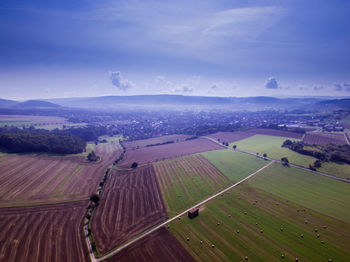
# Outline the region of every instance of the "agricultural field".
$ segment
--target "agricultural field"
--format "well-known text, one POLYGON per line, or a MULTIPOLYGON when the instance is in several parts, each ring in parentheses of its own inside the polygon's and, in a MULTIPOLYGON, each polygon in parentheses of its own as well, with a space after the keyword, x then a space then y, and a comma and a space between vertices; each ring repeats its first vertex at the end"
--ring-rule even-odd
POLYGON ((32 125, 37 126, 41 126, 59 124, 63 125, 68 123, 66 119, 62 117, 50 116, 42 116, 20 115, 0 115, 0 127, 6 126, 15 126, 19 127, 24 125, 28 127, 32 125))
POLYGON ((347 144, 347 143, 346 139, 343 133, 307 133, 303 139, 303 142, 312 145, 324 145, 331 144, 342 145, 347 144))
POLYGON ((171 141, 174 141, 174 143, 185 141, 185 139, 191 137, 187 135, 167 135, 165 136, 155 137, 153 138, 141 140, 137 140, 123 143, 126 149, 133 149, 142 148, 150 145, 154 145, 159 143, 163 143, 171 141))
POLYGON ((145 164, 149 163, 183 156, 202 152, 214 150, 223 148, 221 146, 207 139, 202 138, 186 141, 164 145, 148 147, 132 150, 133 149, 126 150, 126 153, 122 161, 117 166, 129 168, 133 162, 137 162, 139 164, 145 164))
MULTIPOLYGON (((169 230, 192 256, 197 261, 244 261, 246 257, 251 261, 296 261, 296 257, 300 261, 327 261, 331 259, 335 261, 350 261, 350 255, 348 244, 350 240, 350 223, 338 220, 295 203, 253 187, 244 182, 234 190, 230 190, 223 195, 205 205, 197 218, 191 219, 185 217, 170 223, 169 230)), ((256 177, 261 176, 257 173, 256 177)))
POLYGON ((92 233, 96 242, 97 248, 102 255, 152 226, 166 219, 167 215, 162 199, 154 171, 152 166, 146 166, 140 167, 130 171, 119 171, 113 170, 108 179, 100 201, 98 206, 94 212, 91 223, 92 233))
POLYGON ((190 262, 195 261, 177 240, 163 227, 144 238, 133 244, 114 256, 106 260, 106 262, 125 262, 134 261, 147 262, 151 261, 156 262, 165 262, 163 261, 176 262, 182 261, 190 262))
POLYGON ((250 129, 249 132, 254 134, 257 135, 261 135, 276 136, 289 138, 300 139, 303 137, 303 134, 286 131, 270 129, 258 128, 254 129, 250 129))
POLYGON ((323 162, 321 168, 317 168, 318 171, 332 175, 342 178, 349 179, 350 181, 350 165, 348 164, 343 163, 327 162, 323 162))
POLYGON ((248 131, 244 131, 246 132, 218 132, 207 136, 214 139, 220 142, 232 143, 240 140, 245 139, 249 137, 254 135, 255 134, 248 131))
POLYGON ((249 184, 260 189, 308 208, 342 221, 350 221, 350 211, 349 207, 350 199, 350 184, 302 170, 291 167, 286 167, 276 163, 262 171, 260 174, 252 178, 249 182, 249 184))
POLYGON ((241 180, 262 167, 267 164, 267 161, 253 156, 241 153, 228 149, 219 150, 201 153, 201 155, 208 159, 218 170, 230 180, 232 184, 241 180))
POLYGON ((213 194, 231 184, 230 180, 226 177, 204 157, 200 155, 193 155, 154 163, 154 167, 168 214, 170 218, 174 215, 213 194))
POLYGON ((80 261, 88 261, 87 249, 85 245, 82 230, 81 232, 83 217, 89 201, 80 201, 78 202, 61 204, 30 207, 12 208, 0 208, 0 261, 41 261, 46 262, 57 261, 69 261, 73 262, 80 261))
POLYGON ((237 149, 245 150, 254 153, 258 153, 262 156, 265 152, 269 158, 273 158, 279 160, 283 157, 287 157, 290 163, 291 163, 306 167, 309 167, 309 164, 313 164, 316 158, 310 156, 302 155, 289 149, 281 146, 285 140, 291 138, 285 137, 281 137, 262 135, 255 135, 255 136, 233 143, 237 145, 237 149))
POLYGON ((66 157, 52 156, 28 155, 20 155, 8 154, 0 157, 0 206, 13 206, 52 202, 76 200, 86 198, 93 192, 108 166, 116 160, 122 151, 117 143, 104 143, 96 146, 96 153, 101 156, 101 161, 94 163, 88 163, 84 161, 84 157, 70 156, 66 157))

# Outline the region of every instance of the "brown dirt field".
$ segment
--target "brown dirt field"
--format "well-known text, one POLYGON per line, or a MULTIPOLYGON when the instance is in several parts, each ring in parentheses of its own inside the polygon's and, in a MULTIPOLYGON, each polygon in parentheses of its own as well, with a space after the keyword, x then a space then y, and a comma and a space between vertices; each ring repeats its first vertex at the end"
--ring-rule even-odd
POLYGON ((102 157, 101 161, 97 163, 84 163, 84 158, 80 157, 60 157, 48 156, 26 155, 8 155, 0 157, 0 206, 9 206, 47 202, 63 201, 86 198, 93 192, 108 166, 112 164, 116 158, 120 155, 121 151, 117 145, 109 144, 102 144, 97 146, 96 153, 102 157))
POLYGON ((324 145, 331 144, 342 145, 347 144, 347 142, 343 134, 322 133, 309 133, 307 134, 306 134, 303 140, 303 142, 309 144, 314 145, 312 144, 319 145, 324 145))
POLYGON ((60 261, 89 261, 82 231, 82 220, 89 201, 78 201, 80 202, 32 207, 10 208, 4 208, 0 209, 0 261, 41 261, 45 262, 60 261))
POLYGON ((150 261, 157 262, 162 262, 166 261, 171 262, 179 262, 181 261, 186 262, 190 262, 195 261, 176 239, 163 227, 144 238, 136 242, 132 245, 126 248, 119 253, 105 261, 110 262, 115 262, 119 261, 132 262, 142 262, 142 261, 146 262, 150 261))
POLYGON ((244 132, 220 132, 209 135, 207 136, 210 137, 221 142, 225 142, 230 143, 245 139, 254 135, 256 134, 252 133, 251 133, 248 131, 244 132))
POLYGON ((130 167, 133 162, 137 162, 139 164, 144 164, 167 159, 174 158, 197 153, 214 150, 221 149, 223 148, 221 146, 207 139, 202 138, 170 144, 165 145, 142 148, 133 150, 127 150, 125 155, 122 161, 117 166, 124 167, 130 167))
POLYGON ((277 130, 272 129, 256 128, 257 129, 253 129, 249 130, 250 133, 257 134, 275 136, 288 137, 297 139, 301 139, 303 135, 303 134, 296 133, 287 131, 277 130))
POLYGON ((123 143, 126 149, 135 149, 138 147, 140 148, 145 147, 148 145, 160 143, 163 143, 169 141, 180 142, 185 141, 186 138, 191 137, 187 135, 168 135, 166 136, 156 137, 148 139, 132 141, 123 143))
POLYGON ((166 219, 167 216, 153 168, 151 165, 144 167, 140 167, 134 170, 121 172, 114 170, 108 179, 99 204, 94 213, 92 220, 92 232, 99 250, 103 254, 119 245, 150 227, 166 219))

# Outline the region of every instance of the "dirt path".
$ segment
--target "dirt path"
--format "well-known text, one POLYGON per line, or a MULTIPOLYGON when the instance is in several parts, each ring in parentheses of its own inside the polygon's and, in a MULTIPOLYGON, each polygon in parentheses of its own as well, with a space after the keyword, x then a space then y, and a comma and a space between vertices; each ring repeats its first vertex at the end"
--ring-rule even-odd
POLYGON ((272 161, 268 163, 268 164, 256 171, 245 178, 225 189, 219 192, 189 208, 179 214, 152 228, 148 231, 142 234, 128 242, 122 245, 107 255, 97 259, 91 261, 98 261, 96 262, 102 261, 111 256, 119 252, 137 241, 143 238, 162 227, 184 215, 186 215, 188 211, 194 208, 201 206, 211 200, 232 189, 236 187, 245 181, 249 179, 263 170, 275 162, 273 159, 272 161))

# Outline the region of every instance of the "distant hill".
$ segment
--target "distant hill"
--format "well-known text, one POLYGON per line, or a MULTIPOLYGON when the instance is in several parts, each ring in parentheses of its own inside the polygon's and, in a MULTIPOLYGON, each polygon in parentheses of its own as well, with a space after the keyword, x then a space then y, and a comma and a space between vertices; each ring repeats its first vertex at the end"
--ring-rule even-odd
POLYGON ((322 106, 324 106, 330 108, 350 108, 350 99, 346 98, 348 99, 336 99, 321 101, 317 103, 317 105, 322 106))
POLYGON ((0 108, 6 108, 11 107, 19 103, 19 102, 13 100, 1 99, 0 97, 0 108))
POLYGON ((134 96, 107 96, 83 98, 72 98, 54 99, 46 100, 66 107, 74 107, 90 109, 111 109, 134 108, 138 108, 144 106, 148 108, 154 107, 171 108, 186 108, 209 109, 215 108, 219 109, 240 110, 247 110, 280 109, 295 109, 321 101, 321 99, 311 98, 289 98, 283 99, 271 97, 213 97, 193 96, 171 95, 138 95, 134 96))
POLYGON ((20 102, 12 106, 11 107, 11 108, 20 109, 37 109, 35 108, 45 109, 60 108, 61 106, 50 102, 39 100, 27 100, 29 101, 21 102, 20 102))

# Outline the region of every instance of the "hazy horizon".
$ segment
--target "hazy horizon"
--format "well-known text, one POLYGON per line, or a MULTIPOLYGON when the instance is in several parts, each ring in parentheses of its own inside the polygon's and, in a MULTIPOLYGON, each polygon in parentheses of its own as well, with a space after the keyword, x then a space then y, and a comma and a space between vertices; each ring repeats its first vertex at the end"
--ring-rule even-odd
POLYGON ((350 2, 339 1, 325 2, 315 1, 278 1, 272 0, 238 1, 147 1, 95 1, 81 0, 72 2, 50 1, 41 0, 28 3, 22 0, 0 2, 0 32, 2 36, 0 43, 0 80, 1 98, 19 100, 72 97, 121 96, 152 94, 177 94, 195 96, 236 97, 263 96, 284 97, 317 96, 348 97, 350 93, 350 28, 345 25, 350 24, 348 13, 350 2))

